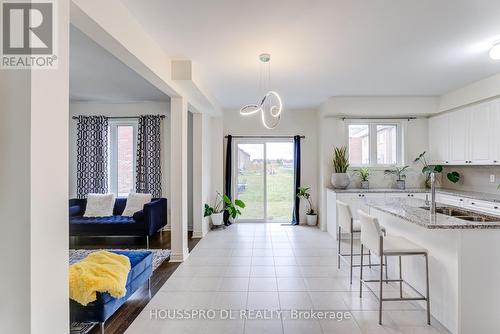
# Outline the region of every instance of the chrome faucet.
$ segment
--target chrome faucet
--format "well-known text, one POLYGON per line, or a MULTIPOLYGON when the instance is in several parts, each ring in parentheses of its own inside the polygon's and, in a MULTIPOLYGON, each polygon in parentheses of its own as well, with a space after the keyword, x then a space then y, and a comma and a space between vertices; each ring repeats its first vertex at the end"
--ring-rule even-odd
POLYGON ((431 215, 435 215, 436 213, 436 184, 435 173, 433 172, 432 171, 430 175, 431 187, 431 196, 430 211, 431 215))

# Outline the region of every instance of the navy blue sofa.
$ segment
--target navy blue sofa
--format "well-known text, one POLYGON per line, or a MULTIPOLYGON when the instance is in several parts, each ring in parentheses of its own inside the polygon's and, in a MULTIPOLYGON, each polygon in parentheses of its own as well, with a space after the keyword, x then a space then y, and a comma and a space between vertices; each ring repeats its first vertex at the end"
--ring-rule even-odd
POLYGON ((112 251, 115 253, 127 256, 130 260, 131 268, 127 278, 126 289, 127 291, 125 296, 121 298, 114 298, 108 293, 97 293, 97 297, 96 301, 89 303, 86 307, 70 299, 70 317, 72 322, 95 322, 100 323, 101 330, 101 334, 104 334, 104 324, 115 312, 122 305, 143 285, 148 281, 148 290, 150 287, 150 278, 152 274, 152 265, 153 257, 152 252, 146 251, 112 251))
POLYGON ((149 249, 149 236, 153 235, 159 230, 167 224, 167 198, 154 198, 151 202, 144 205, 143 210, 134 213, 133 217, 121 216, 125 208, 127 199, 125 198, 116 198, 112 217, 83 217, 86 206, 86 199, 69 199, 69 230, 70 236, 141 236, 147 238, 147 245, 149 249))

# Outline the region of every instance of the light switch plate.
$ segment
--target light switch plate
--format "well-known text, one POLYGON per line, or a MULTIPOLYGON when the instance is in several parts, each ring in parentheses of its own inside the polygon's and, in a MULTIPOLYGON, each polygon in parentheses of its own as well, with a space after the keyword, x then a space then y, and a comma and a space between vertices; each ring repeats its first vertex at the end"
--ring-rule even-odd
POLYGON ((490 182, 493 183, 495 182, 495 176, 496 175, 492 174, 490 176, 490 182))

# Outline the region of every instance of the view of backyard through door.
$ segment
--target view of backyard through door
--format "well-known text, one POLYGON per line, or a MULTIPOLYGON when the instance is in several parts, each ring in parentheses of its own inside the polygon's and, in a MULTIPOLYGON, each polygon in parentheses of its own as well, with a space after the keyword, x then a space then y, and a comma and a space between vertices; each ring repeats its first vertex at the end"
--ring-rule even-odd
POLYGON ((249 141, 238 141, 235 146, 236 151, 234 155, 236 160, 233 165, 236 169, 233 174, 236 198, 243 200, 246 205, 240 220, 256 221, 257 220, 279 222, 290 222, 292 217, 294 194, 293 188, 294 180, 293 141, 271 140, 257 141, 253 139, 249 141))

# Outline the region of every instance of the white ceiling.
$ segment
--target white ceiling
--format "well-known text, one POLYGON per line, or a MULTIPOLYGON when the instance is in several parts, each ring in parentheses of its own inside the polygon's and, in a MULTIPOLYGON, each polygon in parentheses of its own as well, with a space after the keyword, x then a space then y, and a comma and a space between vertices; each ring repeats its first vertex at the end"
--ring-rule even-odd
POLYGON ((492 41, 500 38, 500 0, 245 0, 151 0, 147 1, 121 0, 136 18, 162 46, 172 59, 191 59, 207 88, 226 109, 257 101, 259 66, 258 55, 264 51, 272 54, 272 87, 282 95, 286 107, 315 107, 331 96, 431 96, 440 95, 475 81, 500 72, 500 63, 488 59, 488 48, 492 41))
POLYGON ((70 101, 77 101, 106 102, 120 103, 138 101, 163 101, 168 100, 168 96, 164 94, 131 69, 76 28, 71 25, 70 34, 70 101))

